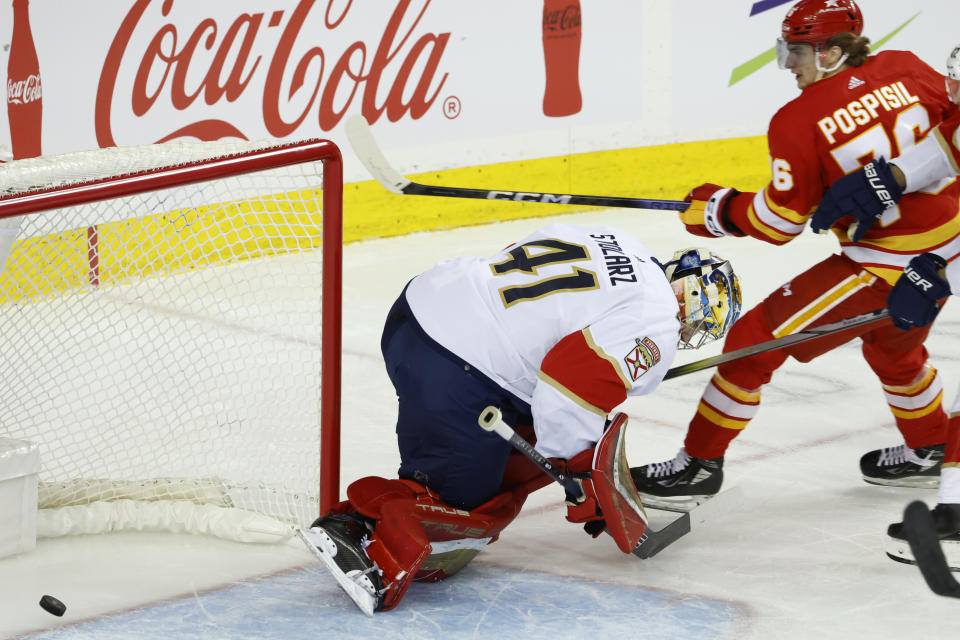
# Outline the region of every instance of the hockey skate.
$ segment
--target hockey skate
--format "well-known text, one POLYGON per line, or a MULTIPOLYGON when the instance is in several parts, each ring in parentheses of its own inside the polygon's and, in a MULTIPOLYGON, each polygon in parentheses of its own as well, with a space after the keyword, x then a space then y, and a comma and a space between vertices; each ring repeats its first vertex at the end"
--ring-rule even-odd
POLYGON ((318 519, 309 529, 298 530, 298 534, 309 550, 323 562, 341 587, 365 614, 372 616, 382 603, 382 581, 377 567, 370 559, 364 549, 364 544, 369 537, 369 530, 358 517, 345 514, 331 514, 318 519))
MULTIPOLYGON (((960 504, 938 504, 930 511, 933 521, 936 535, 939 540, 948 565, 951 570, 960 571, 960 504)), ((887 555, 893 560, 910 564, 917 563, 908 540, 904 521, 889 525, 887 532, 888 536, 887 555)))
POLYGON ((944 444, 912 449, 904 444, 871 451, 861 457, 860 466, 864 481, 871 484, 887 486, 919 488, 938 488, 941 464, 944 454, 944 444))
POLYGON ((684 448, 681 448, 676 457, 672 460, 631 468, 631 475, 637 490, 646 506, 653 508, 675 511, 688 511, 717 494, 723 482, 723 457, 712 459, 702 459, 689 456, 684 448))

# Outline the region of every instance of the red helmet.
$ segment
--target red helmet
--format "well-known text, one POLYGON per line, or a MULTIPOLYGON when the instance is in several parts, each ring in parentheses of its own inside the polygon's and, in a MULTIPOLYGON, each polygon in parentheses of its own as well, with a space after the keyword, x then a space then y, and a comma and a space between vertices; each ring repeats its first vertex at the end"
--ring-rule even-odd
POLYGON ((853 0, 801 0, 789 10, 782 24, 782 39, 788 43, 806 43, 816 46, 825 43, 829 38, 838 33, 849 32, 860 35, 863 28, 863 19, 860 9, 853 0))

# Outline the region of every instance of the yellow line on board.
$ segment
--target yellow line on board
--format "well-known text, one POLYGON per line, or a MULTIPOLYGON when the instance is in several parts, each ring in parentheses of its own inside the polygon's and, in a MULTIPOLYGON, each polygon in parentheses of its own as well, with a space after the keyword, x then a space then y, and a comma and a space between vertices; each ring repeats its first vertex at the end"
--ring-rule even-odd
MULTIPOLYGON (((744 190, 759 190, 769 179, 765 136, 757 136, 568 155, 409 175, 414 182, 457 187, 681 200, 691 188, 707 181, 744 190)), ((208 266, 319 247, 321 215, 313 205, 316 194, 309 192, 268 195, 258 201, 206 206, 181 211, 155 212, 98 227, 100 283, 108 284, 208 266), (176 250, 163 253, 158 249, 175 236, 182 242, 176 250)), ((344 242, 349 243, 368 239, 400 236, 415 232, 462 227, 502 221, 558 215, 597 208, 578 206, 391 194, 373 180, 344 184, 344 242)), ((15 243, 4 272, 0 276, 0 302, 33 300, 69 292, 86 292, 89 275, 86 228, 45 236, 28 238, 15 243)), ((676 217, 675 211, 661 214, 676 217)))
MULTIPOLYGON (((694 187, 707 181, 752 192, 761 188, 769 181, 768 153, 765 135, 597 152, 494 164, 435 172, 407 175, 414 182, 452 187, 633 197, 680 200, 694 187)), ((387 191, 374 180, 345 184, 344 207, 344 238, 347 243, 378 237, 392 237, 419 231, 443 229, 590 210, 591 207, 422 196, 397 195, 387 191)))

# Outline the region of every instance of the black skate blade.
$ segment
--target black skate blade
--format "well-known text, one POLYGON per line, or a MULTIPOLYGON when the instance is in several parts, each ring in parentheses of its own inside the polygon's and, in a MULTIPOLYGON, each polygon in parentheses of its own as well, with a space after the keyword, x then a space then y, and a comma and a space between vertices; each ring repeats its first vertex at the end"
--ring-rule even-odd
POLYGON ((904 513, 903 524, 915 561, 930 589, 936 594, 949 597, 960 598, 960 583, 953 576, 942 549, 932 516, 926 504, 920 501, 914 501, 907 506, 904 513))

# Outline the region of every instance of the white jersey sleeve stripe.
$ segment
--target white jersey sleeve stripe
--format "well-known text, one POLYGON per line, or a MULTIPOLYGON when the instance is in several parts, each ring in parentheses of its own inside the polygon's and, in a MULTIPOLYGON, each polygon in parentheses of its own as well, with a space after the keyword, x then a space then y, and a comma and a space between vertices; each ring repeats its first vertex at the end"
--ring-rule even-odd
MULTIPOLYGON (((910 253, 889 252, 873 248, 867 248, 861 245, 844 245, 842 249, 842 253, 860 264, 879 265, 891 266, 902 270, 912 258, 924 252, 910 253)), ((946 244, 931 251, 949 260, 960 253, 960 235, 946 244)))
POLYGON ((753 202, 753 208, 759 220, 765 224, 791 237, 799 235, 804 229, 804 224, 797 224, 786 219, 774 212, 767 204, 765 196, 765 189, 761 189, 755 196, 753 202))

